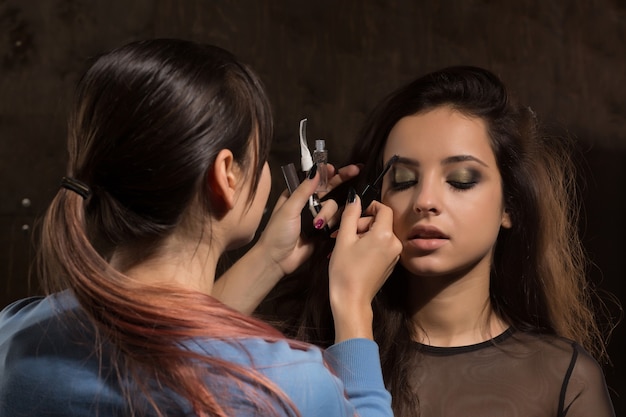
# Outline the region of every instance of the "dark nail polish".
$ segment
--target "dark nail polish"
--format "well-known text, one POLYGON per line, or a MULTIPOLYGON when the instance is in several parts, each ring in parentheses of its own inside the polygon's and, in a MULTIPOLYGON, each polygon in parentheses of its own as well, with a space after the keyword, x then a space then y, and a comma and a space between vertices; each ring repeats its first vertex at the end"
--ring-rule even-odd
POLYGON ((347 200, 347 204, 350 204, 355 202, 356 200, 356 192, 354 188, 352 187, 350 187, 348 194, 347 200))
POLYGON ((307 176, 308 179, 312 179, 315 177, 317 170, 317 164, 314 164, 308 173, 307 176))
POLYGON ((322 228, 324 224, 324 220, 323 219, 319 219, 315 224, 314 227, 319 230, 320 229, 322 228))

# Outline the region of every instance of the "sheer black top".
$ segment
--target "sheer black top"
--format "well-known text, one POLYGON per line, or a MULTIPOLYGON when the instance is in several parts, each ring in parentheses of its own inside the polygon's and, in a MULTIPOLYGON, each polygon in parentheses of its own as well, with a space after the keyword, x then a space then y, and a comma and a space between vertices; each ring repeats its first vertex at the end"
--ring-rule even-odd
POLYGON ((510 330, 491 340, 471 346, 455 347, 436 347, 414 343, 419 356, 419 364, 412 377, 419 396, 420 417, 541 417, 545 416, 590 417, 607 417, 615 415, 602 370, 597 362, 580 346, 570 340, 553 336, 514 332, 510 330))

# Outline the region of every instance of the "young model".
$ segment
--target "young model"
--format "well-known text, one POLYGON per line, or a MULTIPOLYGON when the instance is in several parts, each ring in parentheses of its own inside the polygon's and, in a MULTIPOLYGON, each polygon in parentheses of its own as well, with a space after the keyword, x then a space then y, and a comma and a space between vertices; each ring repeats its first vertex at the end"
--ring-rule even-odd
MULTIPOLYGON (((585 275, 585 260, 577 232, 575 187, 569 151, 558 138, 542 136, 532 109, 515 104, 496 75, 477 67, 452 67, 419 78, 391 94, 377 107, 366 123, 348 161, 364 163, 355 189, 361 191, 380 174, 386 162, 398 155, 382 182, 379 199, 393 210, 393 229, 403 246, 400 262, 375 299, 375 339, 381 347, 384 377, 392 395, 395 416, 614 416, 614 412, 598 360, 605 356, 605 348, 590 301, 592 293, 585 275)), ((292 321, 279 310, 286 329, 302 339, 324 345, 331 343, 333 334, 324 279, 317 275, 302 284, 318 286, 301 294, 290 287, 305 277, 285 281, 288 304, 271 299, 286 311, 301 310, 292 321)), ((331 250, 320 247, 320 260, 331 250)))

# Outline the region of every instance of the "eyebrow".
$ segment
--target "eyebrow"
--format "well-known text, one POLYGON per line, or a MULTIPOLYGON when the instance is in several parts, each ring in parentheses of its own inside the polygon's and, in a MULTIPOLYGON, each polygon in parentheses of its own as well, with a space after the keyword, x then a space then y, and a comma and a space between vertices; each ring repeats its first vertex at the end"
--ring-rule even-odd
MULTIPOLYGON (((467 161, 472 161, 478 163, 483 166, 488 167, 488 165, 478 158, 471 155, 456 155, 445 158, 442 162, 442 164, 450 164, 467 161)), ((416 166, 420 166, 420 162, 414 159, 400 156, 395 163, 402 163, 408 165, 416 166)))

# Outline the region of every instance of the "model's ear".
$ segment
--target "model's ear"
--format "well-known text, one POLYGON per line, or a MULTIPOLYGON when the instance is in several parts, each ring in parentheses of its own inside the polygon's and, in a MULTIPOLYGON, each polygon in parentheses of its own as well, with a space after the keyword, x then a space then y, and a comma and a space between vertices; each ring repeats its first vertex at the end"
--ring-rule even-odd
POLYGON ((241 172, 239 166, 235 161, 232 152, 227 149, 222 149, 218 154, 213 165, 207 174, 207 179, 211 197, 214 203, 220 208, 226 210, 233 209, 240 186, 240 178, 241 172))
POLYGON ((507 208, 503 212, 502 216, 501 225, 504 228, 508 229, 512 227, 512 222, 510 214, 507 208))

